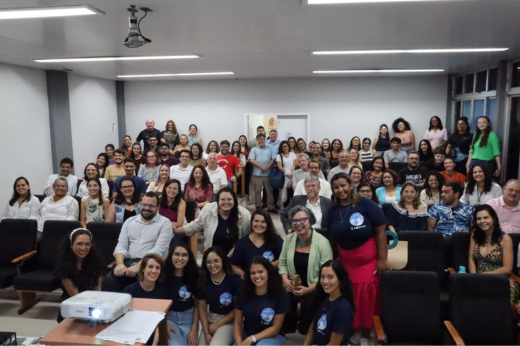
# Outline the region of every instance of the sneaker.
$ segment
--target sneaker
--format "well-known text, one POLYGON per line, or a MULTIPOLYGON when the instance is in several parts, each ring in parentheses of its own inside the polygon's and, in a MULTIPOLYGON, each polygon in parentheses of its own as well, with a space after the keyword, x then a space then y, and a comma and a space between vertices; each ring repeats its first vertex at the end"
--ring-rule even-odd
POLYGON ((277 203, 275 206, 275 209, 280 210, 280 207, 277 203))
POLYGON ((354 345, 359 345, 362 335, 361 329, 357 329, 352 335, 350 339, 350 343, 354 345))
POLYGON ((374 344, 375 343, 371 340, 366 338, 361 338, 360 341, 360 345, 365 346, 373 346, 374 344))
POLYGON ((278 211, 275 209, 272 209, 268 210, 269 213, 278 214, 278 211))

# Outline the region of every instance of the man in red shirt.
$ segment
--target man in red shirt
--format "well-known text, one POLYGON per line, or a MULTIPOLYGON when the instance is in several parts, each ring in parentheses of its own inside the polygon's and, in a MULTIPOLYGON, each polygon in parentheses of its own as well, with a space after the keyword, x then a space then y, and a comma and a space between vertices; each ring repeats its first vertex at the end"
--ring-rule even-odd
POLYGON ((228 187, 233 188, 233 184, 236 180, 238 176, 241 176, 242 170, 239 158, 233 155, 229 154, 230 144, 228 140, 224 140, 220 142, 220 154, 217 156, 218 164, 225 171, 228 182, 228 187))

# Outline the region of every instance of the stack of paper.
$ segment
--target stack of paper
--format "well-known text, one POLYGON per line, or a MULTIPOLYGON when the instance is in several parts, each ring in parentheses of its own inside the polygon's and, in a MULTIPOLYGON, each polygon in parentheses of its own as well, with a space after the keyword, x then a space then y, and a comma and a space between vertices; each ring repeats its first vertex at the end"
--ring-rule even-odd
POLYGON ((165 314, 160 312, 156 312, 132 310, 130 311, 96 336, 96 338, 119 343, 132 345, 135 343, 146 343, 154 331, 160 321, 161 321, 165 318, 165 314))

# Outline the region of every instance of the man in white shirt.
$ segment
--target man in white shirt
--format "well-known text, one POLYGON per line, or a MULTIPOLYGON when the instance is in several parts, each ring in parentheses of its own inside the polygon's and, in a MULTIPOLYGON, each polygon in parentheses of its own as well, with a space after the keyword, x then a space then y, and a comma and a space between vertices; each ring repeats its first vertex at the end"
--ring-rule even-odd
MULTIPOLYGON (((309 170, 310 176, 313 176, 319 179, 320 183, 320 188, 319 195, 324 197, 331 198, 332 192, 330 185, 327 181, 319 177, 321 173, 321 165, 319 161, 312 159, 309 164, 309 170)), ((298 182, 294 191, 294 196, 302 195, 306 195, 305 188, 305 179, 298 182)))
POLYGON ((170 178, 179 180, 181 184, 181 190, 184 191, 185 186, 188 181, 194 166, 189 165, 190 153, 188 150, 182 150, 180 153, 180 161, 179 165, 177 165, 170 167, 170 178))
POLYGON ((216 201, 216 196, 219 190, 224 187, 228 186, 227 178, 225 170, 221 168, 218 164, 218 159, 216 153, 210 153, 207 160, 207 165, 206 170, 209 176, 210 181, 213 186, 213 201, 216 201))
POLYGON ((53 174, 48 177, 48 180, 44 188, 44 194, 50 197, 54 195, 54 192, 52 188, 55 180, 61 176, 67 180, 68 184, 68 188, 67 195, 71 196, 75 196, 77 193, 77 186, 78 180, 76 176, 70 174, 73 167, 73 160, 69 158, 63 158, 60 163, 60 174, 53 174))
POLYGON ((342 150, 338 155, 338 157, 339 165, 330 170, 330 171, 328 175, 328 182, 330 183, 333 176, 341 172, 343 172, 347 174, 350 174, 351 167, 348 163, 349 159, 349 152, 345 150, 342 150))

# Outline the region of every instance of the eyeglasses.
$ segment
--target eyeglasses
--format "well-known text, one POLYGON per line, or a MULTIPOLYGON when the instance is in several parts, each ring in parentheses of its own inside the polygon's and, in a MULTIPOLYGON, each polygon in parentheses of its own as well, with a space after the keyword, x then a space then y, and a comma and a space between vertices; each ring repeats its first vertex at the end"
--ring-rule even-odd
POLYGON ((157 208, 157 205, 145 204, 141 204, 141 208, 157 208))
POLYGON ((363 189, 358 192, 361 194, 366 194, 371 193, 371 190, 369 189, 363 189))
POLYGON ((129 185, 127 186, 121 186, 120 188, 121 190, 130 189, 134 187, 133 185, 129 185))
POLYGON ((187 156, 183 155, 185 156, 180 156, 181 159, 188 159, 191 157, 187 156))
POLYGON ((293 225, 294 224, 300 223, 302 224, 306 222, 306 220, 310 219, 308 218, 302 218, 298 219, 293 219, 291 220, 293 225))
POLYGON ((216 259, 213 261, 210 260, 206 261, 206 266, 217 265, 221 263, 221 260, 220 259, 216 259))
POLYGON ((183 254, 176 252, 174 252, 173 255, 173 257, 180 258, 178 257, 188 258, 189 256, 189 254, 187 253, 181 253, 183 254))

